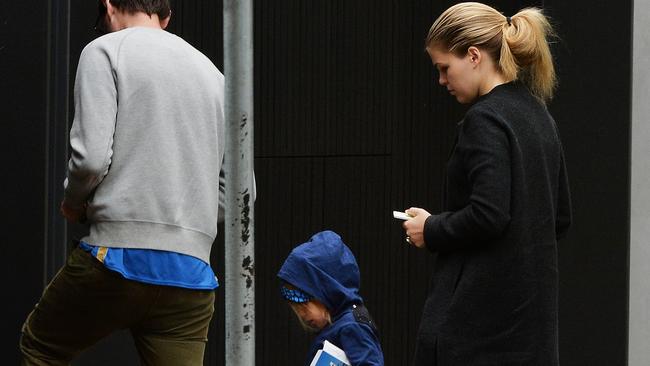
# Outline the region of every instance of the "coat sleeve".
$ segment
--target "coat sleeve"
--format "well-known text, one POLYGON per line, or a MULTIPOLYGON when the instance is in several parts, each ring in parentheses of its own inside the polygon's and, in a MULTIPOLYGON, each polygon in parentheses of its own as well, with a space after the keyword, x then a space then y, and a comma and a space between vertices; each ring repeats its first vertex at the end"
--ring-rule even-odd
POLYGON ((466 176, 471 190, 468 204, 457 211, 445 212, 427 218, 424 229, 424 237, 427 248, 433 251, 447 252, 464 248, 502 235, 510 222, 511 177, 510 144, 505 125, 491 112, 479 110, 470 110, 461 126, 458 143, 454 154, 459 154, 463 172, 466 176))
POLYGON ((101 183, 108 171, 111 161, 117 111, 117 92, 113 70, 107 51, 98 46, 97 43, 91 43, 83 51, 81 55, 76 76, 74 96, 75 104, 75 115, 70 135, 71 156, 68 165, 68 174, 65 184, 65 200, 70 206, 77 207, 83 206, 97 186, 101 183))
POLYGON ((349 324, 342 328, 339 335, 340 347, 343 349, 351 364, 350 366, 384 366, 384 361, 383 354, 381 347, 377 338, 370 328, 364 324, 355 323, 349 324))
POLYGON ((565 237, 572 222, 572 209, 569 184, 563 151, 561 150, 561 162, 559 179, 558 184, 558 196, 556 218, 556 239, 558 240, 565 237))

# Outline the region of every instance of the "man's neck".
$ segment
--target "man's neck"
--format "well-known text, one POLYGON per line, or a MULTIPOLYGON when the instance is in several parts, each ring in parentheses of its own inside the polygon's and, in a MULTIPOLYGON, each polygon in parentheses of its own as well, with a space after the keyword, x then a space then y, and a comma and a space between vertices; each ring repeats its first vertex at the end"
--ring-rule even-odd
POLYGON ((119 29, 123 29, 133 27, 147 27, 159 29, 163 29, 161 27, 160 21, 157 14, 153 14, 150 16, 145 13, 141 12, 131 14, 125 13, 120 13, 116 20, 119 29))

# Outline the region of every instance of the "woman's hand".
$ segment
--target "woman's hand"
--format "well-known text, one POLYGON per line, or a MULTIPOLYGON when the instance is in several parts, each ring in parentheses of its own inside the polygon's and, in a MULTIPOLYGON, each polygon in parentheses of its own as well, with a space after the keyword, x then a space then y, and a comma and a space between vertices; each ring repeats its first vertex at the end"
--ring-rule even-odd
POLYGON ((423 233, 424 228, 424 224, 426 220, 431 214, 425 210, 420 208, 411 207, 404 212, 413 217, 404 222, 402 226, 405 229, 407 242, 419 248, 423 248, 425 245, 423 233))

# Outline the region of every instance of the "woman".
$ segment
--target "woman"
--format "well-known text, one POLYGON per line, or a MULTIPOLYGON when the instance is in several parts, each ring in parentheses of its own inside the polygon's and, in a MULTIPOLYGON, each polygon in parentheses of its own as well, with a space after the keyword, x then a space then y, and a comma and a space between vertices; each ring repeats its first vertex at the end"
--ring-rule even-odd
POLYGON ((571 221, 570 199, 562 147, 555 124, 544 105, 552 96, 556 82, 552 58, 547 41, 553 29, 540 10, 529 7, 508 18, 491 7, 477 3, 460 3, 446 10, 432 25, 426 41, 426 49, 439 73, 439 82, 461 103, 472 104, 463 121, 459 124, 457 141, 447 164, 447 180, 444 212, 433 215, 420 208, 410 208, 405 212, 413 217, 404 222, 407 243, 438 253, 428 297, 422 313, 414 365, 558 365, 558 285, 557 240, 566 233, 571 221))

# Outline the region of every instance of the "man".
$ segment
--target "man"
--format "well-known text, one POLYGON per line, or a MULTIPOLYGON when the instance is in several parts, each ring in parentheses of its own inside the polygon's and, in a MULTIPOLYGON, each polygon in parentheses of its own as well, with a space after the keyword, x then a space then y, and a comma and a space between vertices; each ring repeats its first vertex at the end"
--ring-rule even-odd
POLYGON ((171 14, 168 0, 101 0, 99 25, 111 32, 89 43, 81 54, 75 85, 75 117, 70 134, 71 154, 65 194, 60 210, 69 222, 88 221, 90 233, 69 256, 66 264, 47 287, 41 299, 24 324, 20 345, 25 365, 66 365, 79 353, 117 329, 130 329, 142 363, 149 365, 202 365, 209 324, 214 308, 214 289, 219 285, 209 264, 211 246, 216 236, 221 184, 220 172, 224 149, 223 75, 206 57, 180 38, 165 31, 171 14))

